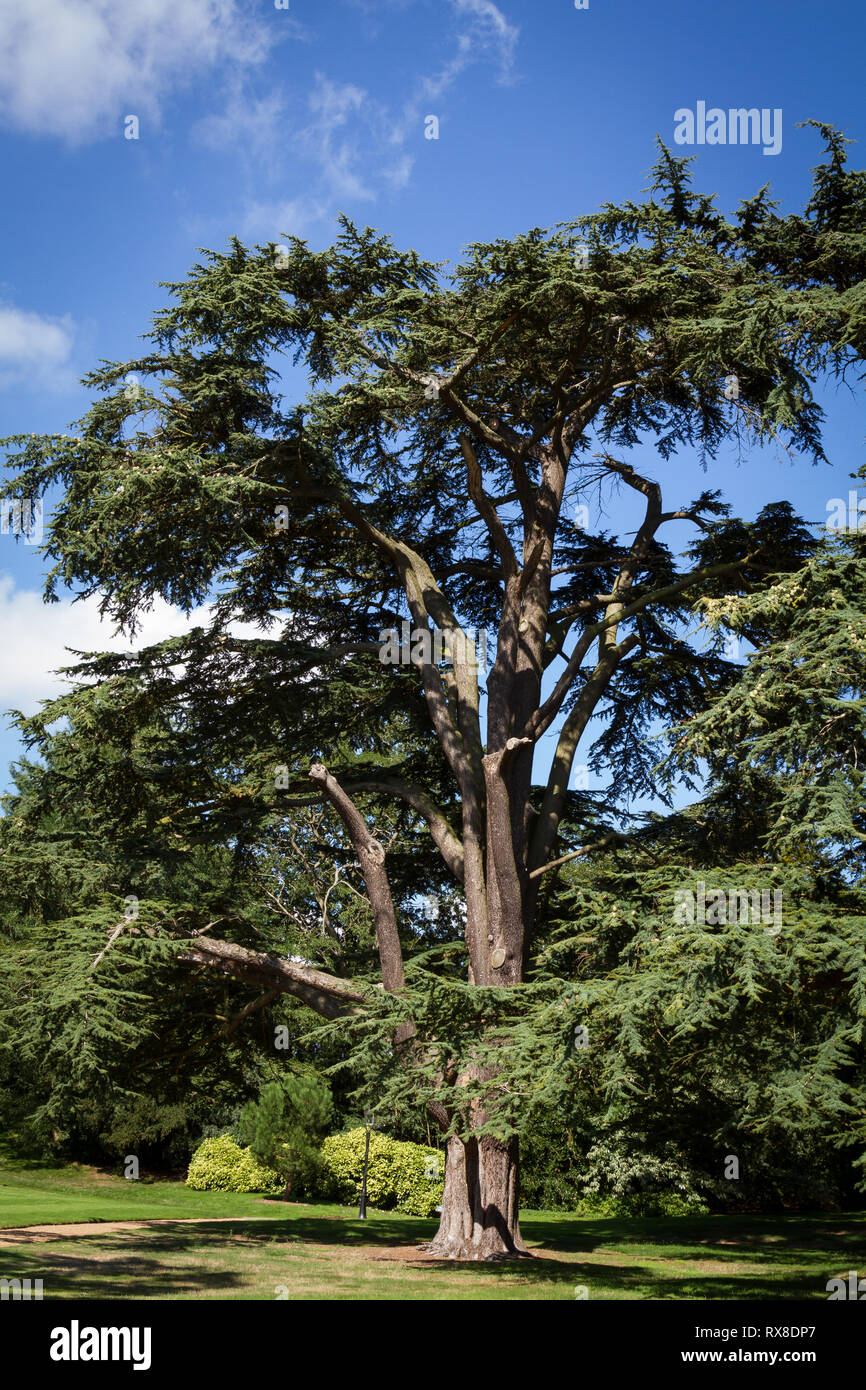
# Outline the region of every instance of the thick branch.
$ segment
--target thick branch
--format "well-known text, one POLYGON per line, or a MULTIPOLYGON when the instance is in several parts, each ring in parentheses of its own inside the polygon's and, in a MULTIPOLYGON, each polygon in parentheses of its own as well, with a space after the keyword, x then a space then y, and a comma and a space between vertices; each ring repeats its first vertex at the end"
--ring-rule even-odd
POLYGON ((349 792, 370 791, 395 796, 409 805, 427 821, 432 836, 449 869, 459 881, 463 882, 464 870, 464 857, 462 844, 452 829, 442 811, 425 792, 398 779, 366 779, 353 783, 345 789, 349 792))
POLYGON ((390 992, 401 990, 404 983, 402 955, 388 876, 384 865, 385 852, 371 834, 362 816, 347 794, 323 765, 315 764, 310 768, 309 778, 322 789, 344 822, 360 863, 373 913, 384 988, 390 992))
POLYGON ((540 867, 546 859, 554 843, 565 798, 574 754, 589 721, 598 703, 608 686, 618 664, 639 642, 637 634, 631 634, 616 646, 609 648, 603 653, 566 720, 561 731, 532 844, 530 858, 530 871, 540 867))
MULTIPOLYGON (((594 635, 603 631, 642 610, 651 603, 672 597, 686 588, 701 580, 741 569, 752 562, 760 552, 756 551, 738 561, 721 563, 705 567, 687 574, 677 581, 661 589, 645 593, 627 606, 619 608, 616 612, 598 621, 585 631, 594 635)), ((600 599, 610 602, 611 596, 605 595, 600 599)))
POLYGON ((506 765, 518 749, 530 743, 527 739, 509 738, 503 747, 486 755, 483 760, 487 794, 488 868, 488 892, 493 892, 496 909, 490 924, 493 937, 487 956, 484 984, 515 984, 521 977, 523 965, 523 933, 522 892, 515 854, 508 785, 505 776, 506 765))
POLYGON ((467 468, 467 478, 469 495, 486 526, 492 542, 500 557, 504 577, 506 580, 517 572, 518 566, 516 557, 506 530, 493 505, 483 488, 480 466, 468 435, 462 435, 460 442, 467 468))
POLYGON ((594 635, 584 633, 578 642, 555 686, 549 697, 533 714, 528 722, 524 732, 526 737, 536 740, 542 736, 554 720, 594 639, 594 635))
POLYGON ((351 1011, 351 1004, 363 1004, 365 996, 352 982, 343 980, 286 958, 250 950, 235 944, 211 938, 198 938, 194 946, 184 951, 179 958, 183 961, 220 969, 234 978, 258 984, 268 989, 290 994, 299 999, 320 1015, 333 1020, 351 1011))

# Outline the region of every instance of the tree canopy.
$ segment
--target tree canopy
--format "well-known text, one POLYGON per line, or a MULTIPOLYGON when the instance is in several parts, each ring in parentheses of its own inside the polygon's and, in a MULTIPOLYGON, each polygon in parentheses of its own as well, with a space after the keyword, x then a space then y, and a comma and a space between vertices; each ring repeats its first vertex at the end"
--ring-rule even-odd
POLYGON ((21 919, 94 960, 77 979, 79 1005, 121 1049, 132 1046, 142 977, 204 981, 213 969, 258 992, 249 1004, 287 994, 321 1015, 320 1047, 342 1037, 382 1111, 425 1105, 449 1139, 440 1254, 518 1252, 516 1138, 529 1108, 585 1081, 574 1030, 589 1026, 591 1084, 619 1097, 665 1095, 668 1109, 713 1093, 712 1134, 753 1123, 772 1095, 775 1116, 799 1114, 822 1086, 824 1128, 850 1114, 862 1073, 863 555, 859 537, 820 544, 786 501, 768 501, 753 521, 733 517, 718 487, 670 498, 656 476, 676 452, 693 448, 704 468, 732 440, 744 451, 767 443, 824 462, 817 381, 855 375, 863 361, 866 175, 848 169, 844 136, 819 125, 828 152, 803 213, 780 216, 765 187, 729 220, 691 186, 689 163, 661 146, 647 198, 508 239, 471 245, 454 268, 430 263, 343 218, 335 245, 318 253, 302 242, 206 253, 155 320, 146 353, 86 378, 97 398, 72 435, 12 439, 13 488, 32 495, 63 489, 46 534, 47 596, 99 594, 103 611, 128 630, 157 595, 187 611, 211 601, 209 625, 132 654, 80 654, 74 690, 19 723, 45 764, 25 768, 2 825, 4 852, 23 867, 21 919), (723 923, 665 930, 699 860, 735 888, 784 890, 799 906, 778 940, 723 923), (693 1070, 690 1099, 644 1067, 652 1030, 707 1037, 707 1070, 693 1070), (597 491, 618 488, 643 510, 633 534, 595 532, 572 517, 597 491), (279 366, 285 354, 304 367, 310 391, 301 403, 283 399, 279 366), (569 786, 577 749, 607 784, 599 794, 569 786), (835 1011, 808 1001, 805 1032, 789 999, 830 982, 835 1011), (693 815, 672 810, 676 778, 705 786, 693 815), (737 1109, 723 1082, 732 1057, 753 1077, 737 1109), (745 669, 725 653, 724 630, 736 631, 756 649, 745 669), (634 817, 635 798, 666 800, 670 816, 634 817), (537 779, 539 739, 555 732, 552 766, 537 779), (653 447, 658 467, 638 471, 623 454, 653 447), (393 665, 381 657, 392 632, 412 656, 393 665), (486 633, 487 686, 480 681, 476 633, 486 633), (780 1058, 795 1034, 800 1049, 786 1079, 780 1058), (115 920, 128 897, 142 903, 138 917, 115 920), (420 906, 424 893, 440 902, 431 921, 420 906), (767 1071, 748 1048, 760 1036, 767 1071), (88 912, 70 909, 83 888, 88 912))

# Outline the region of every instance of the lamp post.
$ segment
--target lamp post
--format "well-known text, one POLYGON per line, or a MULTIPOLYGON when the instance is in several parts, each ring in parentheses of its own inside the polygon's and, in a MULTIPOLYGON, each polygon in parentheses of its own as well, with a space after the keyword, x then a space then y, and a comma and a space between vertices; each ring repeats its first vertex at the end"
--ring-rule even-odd
POLYGON ((366 1131, 364 1164, 362 1182, 362 1187, 359 1211, 359 1219, 366 1219, 367 1179, 370 1141, 370 1126, 372 1119, 371 1111, 368 1110, 364 1112, 364 1116, 366 1131))

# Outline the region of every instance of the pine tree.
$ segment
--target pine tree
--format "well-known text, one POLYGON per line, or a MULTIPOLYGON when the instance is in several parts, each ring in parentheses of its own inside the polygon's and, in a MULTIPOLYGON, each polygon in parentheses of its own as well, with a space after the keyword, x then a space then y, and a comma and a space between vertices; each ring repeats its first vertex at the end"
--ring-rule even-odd
POLYGON ((332 1103, 328 1087, 314 1072, 288 1074, 282 1081, 271 1082, 263 1088, 257 1101, 249 1103, 241 1115, 239 1131, 242 1142, 248 1145, 259 1162, 279 1173, 285 1183, 286 1200, 298 1185, 308 1188, 318 1171, 320 1146, 332 1117, 332 1103))

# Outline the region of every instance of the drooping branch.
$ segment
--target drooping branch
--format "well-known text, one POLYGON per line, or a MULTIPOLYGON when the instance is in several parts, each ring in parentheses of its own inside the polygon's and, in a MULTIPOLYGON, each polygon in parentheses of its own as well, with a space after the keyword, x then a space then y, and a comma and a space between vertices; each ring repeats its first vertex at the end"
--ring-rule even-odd
MULTIPOLYGON (((365 654, 377 654, 380 649, 380 643, 369 641, 354 641, 332 646, 326 646, 310 649, 310 658, 308 662, 295 668, 293 674, 299 675, 316 666, 328 662, 339 661, 348 655, 365 654)), ((232 652, 247 655, 252 651, 284 656, 290 649, 288 644, 282 641, 256 638, 221 638, 221 649, 227 653, 232 652)))
POLYGON ((325 1018, 334 1019, 352 1011, 351 1005, 362 1005, 366 998, 357 985, 287 958, 251 950, 233 943, 205 937, 196 939, 195 945, 184 950, 179 959, 183 961, 219 969, 234 978, 293 995, 325 1018))

